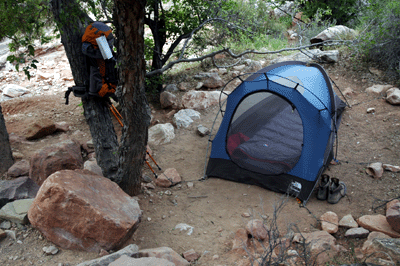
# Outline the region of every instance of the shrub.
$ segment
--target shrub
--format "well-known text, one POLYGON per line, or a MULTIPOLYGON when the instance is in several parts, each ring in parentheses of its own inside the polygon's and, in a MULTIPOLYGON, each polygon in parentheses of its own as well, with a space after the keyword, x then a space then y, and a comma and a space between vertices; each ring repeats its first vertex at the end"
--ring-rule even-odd
POLYGON ((397 0, 371 0, 368 8, 361 18, 362 23, 360 29, 360 40, 357 47, 364 55, 366 59, 371 60, 377 63, 382 67, 386 68, 390 72, 394 73, 398 76, 399 72, 400 54, 400 44, 399 40, 400 36, 400 2, 397 0))

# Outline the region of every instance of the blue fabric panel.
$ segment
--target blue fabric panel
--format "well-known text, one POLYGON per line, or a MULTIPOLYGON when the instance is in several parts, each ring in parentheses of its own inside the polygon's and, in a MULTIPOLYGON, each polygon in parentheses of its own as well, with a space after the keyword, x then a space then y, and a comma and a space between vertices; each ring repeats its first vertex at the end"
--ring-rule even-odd
MULTIPOLYGON (((326 106, 330 112, 331 110, 330 100, 331 101, 328 89, 328 87, 322 74, 318 68, 301 65, 286 65, 284 66, 278 67, 272 70, 267 73, 270 80, 274 80, 282 77, 286 77, 295 76, 302 82, 305 89, 303 96, 310 102, 318 109, 324 109, 326 106)), ((260 75, 260 79, 265 79, 265 75, 260 75)))

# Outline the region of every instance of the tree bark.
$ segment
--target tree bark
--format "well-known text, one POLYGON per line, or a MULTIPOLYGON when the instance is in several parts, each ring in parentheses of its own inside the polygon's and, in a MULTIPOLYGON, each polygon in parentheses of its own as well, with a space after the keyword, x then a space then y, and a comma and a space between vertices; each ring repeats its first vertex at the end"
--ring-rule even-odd
POLYGON ((119 92, 120 104, 122 108, 122 114, 124 123, 119 151, 119 168, 117 181, 122 189, 130 195, 135 195, 140 192, 141 184, 140 185, 141 172, 145 158, 147 141, 147 132, 150 121, 150 112, 145 93, 145 71, 144 48, 144 34, 145 0, 115 0, 115 11, 114 15, 116 23, 117 46, 119 51, 118 58, 120 78, 119 81, 119 92))
POLYGON ((6 127, 4 118, 2 113, 1 104, 0 106, 0 163, 0 175, 2 175, 13 165, 14 161, 9 141, 9 136, 6 127))
MULTIPOLYGON (((82 52, 82 36, 86 27, 91 21, 87 14, 81 10, 76 0, 52 0, 51 3, 55 21, 61 33, 61 41, 65 49, 68 60, 71 67, 72 74, 76 85, 84 85, 88 79, 88 75, 85 57, 82 52)), ((82 100, 85 117, 89 126, 95 149, 96 157, 98 165, 102 168, 103 175, 108 178, 115 181, 118 169, 118 142, 116 134, 114 130, 109 110, 103 101, 99 98, 90 97, 82 100)))

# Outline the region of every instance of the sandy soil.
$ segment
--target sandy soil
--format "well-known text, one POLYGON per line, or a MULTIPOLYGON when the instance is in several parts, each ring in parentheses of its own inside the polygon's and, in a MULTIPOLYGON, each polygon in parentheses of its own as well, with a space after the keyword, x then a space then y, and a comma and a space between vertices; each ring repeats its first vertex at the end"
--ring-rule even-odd
MULTIPOLYGON (((200 180, 203 175, 209 137, 200 137, 195 130, 199 123, 211 129, 218 107, 216 106, 201 112, 201 120, 195 122, 190 128, 176 130, 176 136, 171 143, 151 148, 155 159, 163 169, 176 168, 183 178, 183 183, 167 189, 160 188, 138 195, 140 206, 143 211, 143 219, 138 229, 128 243, 137 244, 140 249, 167 246, 179 253, 193 249, 202 256, 194 265, 239 265, 248 260, 245 254, 234 254, 230 251, 234 234, 238 229, 243 228, 252 217, 273 217, 274 206, 282 199, 282 195, 262 188, 212 178, 204 180, 200 180), (189 235, 187 231, 174 230, 175 226, 181 222, 193 227, 193 233, 189 235), (247 212, 251 217, 244 217, 247 212), (193 183, 193 187, 187 186, 193 183)), ((400 196, 400 173, 384 172, 382 179, 374 179, 366 174, 365 170, 368 163, 379 162, 400 166, 400 110, 398 106, 393 106, 381 99, 364 92, 367 87, 382 82, 365 69, 354 70, 344 59, 340 64, 323 66, 341 90, 350 88, 355 92, 346 98, 352 108, 346 108, 339 131, 338 144, 338 159, 340 164, 330 166, 326 173, 346 183, 348 195, 335 205, 320 201, 313 194, 305 209, 293 198, 288 198, 283 209, 278 217, 278 224, 282 234, 286 233, 289 224, 296 224, 301 232, 309 232, 319 228, 318 217, 328 211, 334 211, 341 219, 344 215, 351 214, 356 218, 366 214, 384 213, 384 208, 380 207, 385 201, 400 196), (375 108, 375 113, 366 113, 369 107, 375 108)), ((12 141, 13 152, 18 152, 27 160, 36 150, 68 138, 86 141, 91 138, 78 98, 71 96, 69 105, 64 104, 63 91, 59 90, 47 95, 20 98, 1 103, 8 131, 12 139, 22 135, 28 123, 39 117, 48 117, 57 122, 66 121, 72 129, 68 132, 56 134, 37 141, 12 141)), ((62 265, 75 265, 81 262, 98 257, 98 254, 66 250, 61 250, 57 255, 45 256, 41 248, 52 244, 41 237, 39 233, 28 225, 23 228, 17 228, 17 242, 8 238, 0 242, 0 265, 62 265)), ((343 236, 343 232, 339 231, 335 236, 349 251, 333 261, 332 264, 355 261, 350 248, 360 246, 362 241, 346 241, 343 236)), ((164 115, 171 110, 160 110, 153 104, 153 114, 161 123, 170 122, 164 115)), ((144 166, 144 174, 153 177, 148 168, 144 166)), ((6 84, 3 79, 0 85, 6 84)))

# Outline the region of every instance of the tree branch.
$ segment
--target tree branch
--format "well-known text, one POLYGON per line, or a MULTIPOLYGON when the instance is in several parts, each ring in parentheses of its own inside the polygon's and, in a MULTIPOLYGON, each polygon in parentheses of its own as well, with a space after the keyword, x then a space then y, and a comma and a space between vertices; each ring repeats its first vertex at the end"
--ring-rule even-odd
POLYGON ((329 40, 331 41, 326 41, 314 44, 296 47, 290 48, 286 48, 275 51, 269 51, 263 52, 255 50, 247 50, 239 54, 236 54, 231 51, 230 48, 225 48, 200 57, 187 59, 183 58, 170 62, 162 68, 146 73, 147 78, 160 74, 173 67, 174 65, 185 62, 196 62, 201 61, 207 58, 211 58, 218 54, 225 53, 229 54, 233 58, 237 58, 241 57, 246 54, 275 54, 287 51, 292 51, 304 49, 322 45, 327 46, 334 46, 338 45, 349 44, 353 41, 343 40, 329 40))

